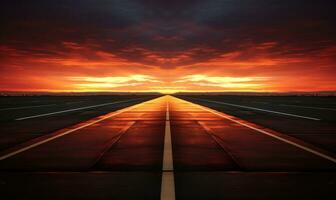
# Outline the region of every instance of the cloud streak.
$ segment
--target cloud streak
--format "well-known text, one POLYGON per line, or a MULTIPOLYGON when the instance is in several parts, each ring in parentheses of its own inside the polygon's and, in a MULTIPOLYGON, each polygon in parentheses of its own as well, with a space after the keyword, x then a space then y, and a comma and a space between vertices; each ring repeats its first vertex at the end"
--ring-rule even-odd
POLYGON ((169 90, 236 90, 260 90, 277 91, 300 90, 336 90, 336 84, 331 75, 336 73, 335 65, 336 61, 336 13, 332 10, 336 5, 335 1, 329 0, 314 1, 300 0, 241 0, 206 0, 165 1, 157 0, 97 0, 82 0, 81 2, 64 0, 57 1, 45 0, 24 1, 18 0, 3 0, 0 7, 2 30, 0 34, 0 74, 3 78, 0 82, 2 90, 76 90, 80 84, 81 88, 90 87, 85 79, 80 83, 72 84, 76 80, 70 80, 66 77, 100 77, 102 81, 95 82, 97 88, 132 90, 169 90), (132 80, 128 83, 116 83, 103 77, 130 77, 137 74, 154 77, 161 82, 144 82, 132 80), (214 82, 202 80, 200 85, 191 80, 181 83, 180 77, 200 76, 221 80, 214 82), (269 79, 235 82, 234 78, 242 80, 251 77, 265 77, 269 79), (296 82, 298 75, 304 83, 296 82), (119 87, 115 84, 129 84, 119 87), (232 77, 231 83, 226 79, 232 77), (27 80, 28 85, 21 80, 27 80))
POLYGON ((104 91, 113 89, 117 88, 128 87, 132 87, 142 85, 145 83, 158 83, 162 82, 158 80, 151 76, 145 75, 129 75, 131 76, 120 77, 122 76, 116 77, 69 77, 68 79, 73 83, 76 90, 85 91, 104 91))

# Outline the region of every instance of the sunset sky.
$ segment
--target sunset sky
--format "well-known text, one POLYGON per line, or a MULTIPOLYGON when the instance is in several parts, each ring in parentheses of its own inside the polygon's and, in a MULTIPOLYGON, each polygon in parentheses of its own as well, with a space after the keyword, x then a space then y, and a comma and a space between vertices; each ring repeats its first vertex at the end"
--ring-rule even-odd
POLYGON ((156 91, 168 93, 182 91, 247 91, 266 92, 309 91, 336 91, 336 2, 332 0, 164 0, 31 0, 2 0, 0 4, 1 25, 0 38, 0 91, 50 91, 54 92, 113 91, 131 92, 156 91))

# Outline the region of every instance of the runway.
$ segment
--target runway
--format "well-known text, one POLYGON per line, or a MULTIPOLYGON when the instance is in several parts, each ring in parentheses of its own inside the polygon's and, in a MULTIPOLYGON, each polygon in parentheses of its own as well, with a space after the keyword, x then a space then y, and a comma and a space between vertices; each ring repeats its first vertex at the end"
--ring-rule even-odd
POLYGON ((167 95, 111 112, 21 143, 0 151, 0 174, 1 194, 8 199, 163 199, 296 199, 300 198, 313 199, 329 198, 335 195, 336 177, 336 158, 333 153, 304 141, 236 117, 171 96, 167 95))
POLYGON ((336 120, 335 97, 319 96, 251 96, 207 95, 180 95, 178 97, 225 113, 236 117, 282 133, 314 145, 332 152, 336 154, 336 120))
POLYGON ((0 151, 8 148, 50 133, 82 122, 111 112, 124 108, 158 97, 160 95, 102 95, 96 96, 28 96, 0 97, 0 151))

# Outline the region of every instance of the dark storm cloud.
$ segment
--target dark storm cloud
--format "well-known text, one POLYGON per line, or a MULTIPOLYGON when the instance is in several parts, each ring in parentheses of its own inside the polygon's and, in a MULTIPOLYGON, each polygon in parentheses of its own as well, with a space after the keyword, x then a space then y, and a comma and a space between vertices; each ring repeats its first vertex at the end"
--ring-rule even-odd
MULTIPOLYGON (((1 44, 27 53, 48 56, 65 56, 68 49, 63 42, 71 42, 100 51, 104 51, 132 61, 149 64, 158 64, 164 67, 195 63, 218 57, 220 55, 236 51, 243 51, 249 48, 266 44, 268 53, 275 56, 290 56, 306 54, 314 54, 318 51, 336 45, 336 15, 334 11, 335 5, 334 1, 328 0, 201 0, 170 1, 148 0, 60 0, 56 1, 40 0, 10 0, 1 2, 1 19, 2 29, 0 35, 1 44)), ((247 59, 252 56, 257 56, 249 53, 242 53, 235 59, 247 59)))

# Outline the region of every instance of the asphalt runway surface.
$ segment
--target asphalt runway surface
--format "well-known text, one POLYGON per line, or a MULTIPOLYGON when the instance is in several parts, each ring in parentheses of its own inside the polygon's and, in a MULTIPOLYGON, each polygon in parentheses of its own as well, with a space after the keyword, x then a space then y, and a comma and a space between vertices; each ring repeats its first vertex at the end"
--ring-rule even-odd
POLYGON ((332 152, 308 142, 286 134, 237 117, 170 96, 163 96, 98 116, 23 142, 0 151, 0 193, 6 199, 304 199, 330 199, 335 196, 336 176, 336 157, 332 152))
POLYGON ((179 97, 192 102, 218 110, 237 117, 280 132, 307 142, 332 152, 336 154, 336 97, 300 96, 238 96, 216 95, 188 95, 184 96, 179 96, 179 97))
POLYGON ((123 108, 151 99, 155 98, 158 96, 144 95, 112 95, 100 96, 28 96, 24 97, 20 96, 8 97, 0 97, 0 150, 2 150, 32 139, 42 136, 49 133, 104 114, 123 108))

